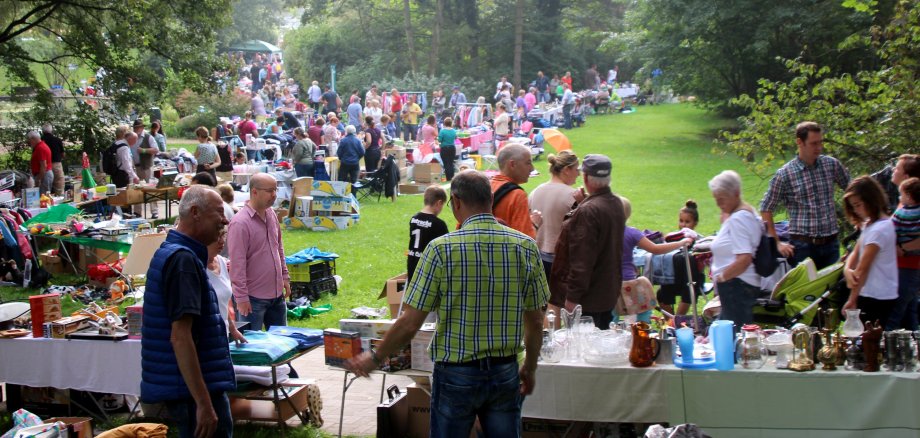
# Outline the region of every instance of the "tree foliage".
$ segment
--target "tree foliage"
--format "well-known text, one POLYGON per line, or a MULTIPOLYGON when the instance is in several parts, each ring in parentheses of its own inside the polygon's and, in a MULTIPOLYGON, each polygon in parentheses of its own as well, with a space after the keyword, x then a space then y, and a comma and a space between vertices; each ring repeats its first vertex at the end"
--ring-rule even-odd
MULTIPOLYGON (((736 133, 723 131, 722 136, 729 150, 746 157, 755 156, 760 159, 751 165, 761 173, 772 167, 774 160, 784 160, 795 153, 793 130, 796 124, 804 120, 817 121, 824 126, 827 152, 842 160, 854 174, 867 173, 877 170, 901 153, 917 151, 916 141, 920 136, 920 98, 915 90, 920 76, 920 9, 913 0, 901 0, 896 6, 894 16, 883 23, 849 40, 851 44, 861 44, 872 49, 880 60, 879 66, 852 73, 835 74, 831 68, 808 63, 801 59, 789 60, 785 62, 792 79, 788 81, 762 80, 755 96, 743 95, 734 102, 751 113, 739 119, 742 129, 736 133)), ((873 15, 877 20, 885 15, 876 10, 873 15)))
MULTIPOLYGON (((4 127, 0 139, 7 150, 16 151, 25 145, 24 131, 37 128, 43 123, 52 122, 67 143, 76 144, 93 154, 111 142, 111 132, 105 128, 123 117, 129 107, 144 108, 159 97, 166 86, 165 77, 198 91, 215 90, 212 74, 225 65, 222 57, 217 56, 215 46, 217 31, 229 23, 229 0, 23 0, 3 2, 0 12, 0 68, 14 85, 32 87, 36 92, 31 110, 14 116, 14 123, 4 127), (99 80, 95 85, 107 96, 100 111, 85 105, 66 105, 55 101, 39 79, 35 65, 54 71, 66 94, 76 94, 80 84, 74 83, 66 72, 70 64, 80 65, 93 71, 102 68, 105 73, 97 76, 99 80), (25 44, 31 40, 54 41, 53 50, 32 50, 25 44)), ((23 158, 13 152, 7 159, 18 160, 23 158)))
MULTIPOLYGON (((427 73, 428 77, 470 78, 485 85, 482 89, 464 89, 465 94, 492 96, 492 87, 502 74, 511 78, 514 70, 515 13, 520 4, 522 15, 520 71, 522 85, 530 84, 540 69, 549 75, 572 71, 578 88, 584 70, 592 63, 597 63, 603 71, 622 61, 622 46, 605 43, 616 30, 622 28, 622 18, 628 4, 627 0, 589 0, 567 3, 560 0, 526 0, 511 2, 460 0, 345 0, 334 2, 315 0, 308 2, 301 27, 285 34, 284 49, 288 71, 304 84, 317 80, 324 84, 330 81, 330 64, 337 64, 337 84, 364 88, 373 82, 402 78, 408 73, 427 73), (409 7, 411 32, 407 32, 405 6, 409 7), (367 77, 364 82, 354 83, 349 79, 367 77), (439 6, 442 12, 442 20, 438 21, 439 6), (411 35, 412 45, 407 39, 411 35)), ((631 73, 621 65, 621 71, 625 77, 631 73)))
MULTIPOLYGON (((630 57, 645 66, 647 71, 657 68, 663 69, 665 78, 678 93, 695 95, 699 101, 716 108, 730 111, 729 100, 745 94, 753 95, 757 90, 760 78, 776 81, 790 79, 788 68, 777 58, 791 59, 798 58, 807 63, 824 65, 834 72, 854 72, 863 68, 871 68, 876 60, 863 46, 838 47, 852 33, 867 31, 871 23, 871 17, 843 6, 837 1, 792 0, 784 2, 766 2, 758 0, 642 0, 628 13, 629 33, 623 37, 628 43, 630 57)), ((883 10, 890 10, 891 1, 887 1, 883 10)))

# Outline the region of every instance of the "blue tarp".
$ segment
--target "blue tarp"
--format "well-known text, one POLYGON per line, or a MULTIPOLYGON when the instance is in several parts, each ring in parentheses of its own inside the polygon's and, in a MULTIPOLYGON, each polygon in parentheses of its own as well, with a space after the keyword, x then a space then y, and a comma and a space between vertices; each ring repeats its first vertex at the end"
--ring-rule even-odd
POLYGON ((286 265, 294 265, 308 263, 318 260, 323 261, 333 261, 339 257, 337 254, 328 252, 321 251, 316 247, 310 247, 312 248, 305 249, 298 252, 285 258, 286 265))
POLYGON ((323 344, 323 331, 319 329, 314 329, 297 327, 283 326, 273 326, 269 328, 268 333, 280 336, 284 336, 296 340, 298 343, 298 349, 303 350, 314 346, 323 344))

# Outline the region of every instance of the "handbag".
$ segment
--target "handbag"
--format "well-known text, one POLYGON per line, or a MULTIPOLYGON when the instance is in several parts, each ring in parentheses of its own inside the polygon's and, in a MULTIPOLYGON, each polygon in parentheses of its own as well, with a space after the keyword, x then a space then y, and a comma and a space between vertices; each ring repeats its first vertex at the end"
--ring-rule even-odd
POLYGON ((619 315, 632 315, 642 313, 653 309, 657 305, 657 301, 653 287, 649 279, 645 277, 640 277, 634 280, 627 280, 622 282, 621 292, 616 306, 616 310, 619 315))

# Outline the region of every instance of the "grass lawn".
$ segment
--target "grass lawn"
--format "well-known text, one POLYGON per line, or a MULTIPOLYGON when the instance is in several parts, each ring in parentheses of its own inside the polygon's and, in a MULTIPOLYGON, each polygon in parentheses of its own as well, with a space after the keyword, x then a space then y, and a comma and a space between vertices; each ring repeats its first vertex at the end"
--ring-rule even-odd
MULTIPOLYGON (((664 106, 643 106, 634 114, 598 115, 590 118, 587 126, 567 132, 579 157, 591 152, 609 155, 613 162, 612 186, 614 191, 629 198, 633 205, 633 215, 629 222, 632 226, 669 232, 677 228, 678 211, 689 197, 698 201, 701 215, 698 231, 709 234, 719 229, 719 212, 708 190, 707 181, 722 170, 733 169, 742 174, 748 202, 758 203, 768 183, 747 172, 742 162, 735 156, 714 154, 712 139, 717 130, 733 123, 689 105, 668 105, 664 106)), ((361 223, 345 231, 326 233, 296 230, 284 232, 284 244, 288 254, 312 246, 339 254, 336 271, 343 279, 338 294, 321 300, 318 304, 332 303, 334 311, 292 324, 319 328, 337 327, 339 318, 349 317, 349 309, 361 306, 382 307, 386 301, 376 299, 386 279, 404 272, 409 218, 423 206, 421 196, 400 196, 396 202, 372 200, 361 205, 361 223)), ((540 174, 524 186, 529 191, 549 179, 545 157, 535 164, 540 174)), ((448 210, 441 215, 451 228, 454 222, 448 210)))

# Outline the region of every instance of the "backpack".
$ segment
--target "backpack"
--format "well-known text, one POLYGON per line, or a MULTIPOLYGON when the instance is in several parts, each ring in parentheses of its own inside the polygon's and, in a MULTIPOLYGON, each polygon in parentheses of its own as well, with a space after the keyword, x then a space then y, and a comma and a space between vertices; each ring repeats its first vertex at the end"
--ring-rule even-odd
POLYGON ((523 190, 522 187, 512 182, 508 182, 501 186, 494 192, 493 197, 492 208, 494 210, 501 200, 508 194, 513 191, 518 189, 523 190))
POLYGON ((753 262, 756 273, 762 277, 768 277, 774 273, 781 263, 777 259, 782 257, 777 247, 776 239, 764 232, 761 237, 760 242, 755 252, 753 262))
POLYGON ((121 169, 118 169, 117 152, 120 147, 126 147, 127 145, 117 143, 113 143, 103 152, 102 161, 102 167, 104 172, 112 177, 121 169))

